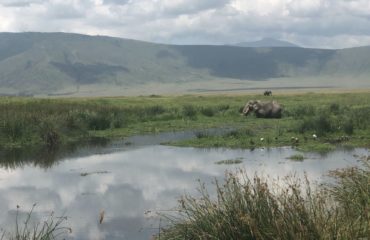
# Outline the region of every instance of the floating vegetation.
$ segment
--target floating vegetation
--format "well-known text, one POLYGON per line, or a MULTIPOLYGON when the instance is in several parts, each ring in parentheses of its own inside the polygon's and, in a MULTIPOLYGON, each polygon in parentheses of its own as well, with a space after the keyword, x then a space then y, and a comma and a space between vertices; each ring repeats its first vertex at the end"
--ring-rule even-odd
POLYGON ((80 177, 81 175, 82 177, 94 174, 106 174, 111 172, 108 171, 97 171, 93 172, 88 172, 80 173, 80 177))
POLYGON ((295 155, 291 155, 291 156, 287 158, 293 161, 302 161, 306 158, 301 154, 293 154, 295 155))
POLYGON ((243 162, 242 159, 244 158, 235 158, 237 159, 233 159, 221 160, 214 163, 219 165, 223 164, 228 164, 226 165, 233 164, 239 164, 243 162))

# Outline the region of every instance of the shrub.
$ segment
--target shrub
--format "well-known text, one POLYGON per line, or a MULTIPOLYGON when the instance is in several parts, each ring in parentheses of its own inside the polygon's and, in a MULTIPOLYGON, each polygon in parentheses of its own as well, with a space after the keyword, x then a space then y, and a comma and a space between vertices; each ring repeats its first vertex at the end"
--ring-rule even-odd
POLYGON ((340 107, 338 103, 331 103, 329 106, 329 111, 334 114, 339 114, 340 112, 340 107))
POLYGON ((328 115, 320 114, 318 117, 314 118, 314 122, 315 130, 318 134, 323 135, 328 132, 332 132, 333 130, 333 125, 331 121, 330 122, 330 118, 328 115))
POLYGON ((183 116, 191 118, 195 118, 197 113, 197 112, 194 106, 192 105, 184 105, 182 110, 183 116))
POLYGON ((353 119, 347 119, 343 124, 343 130, 346 134, 351 135, 353 134, 354 130, 354 124, 352 120, 353 119))
POLYGON ((333 121, 334 121, 330 116, 324 113, 321 113, 320 115, 313 117, 307 117, 303 119, 303 120, 299 122, 296 130, 300 133, 304 133, 308 131, 313 131, 317 134, 320 135, 324 135, 327 133, 333 132, 335 129, 333 121))
POLYGON ((95 114, 90 115, 88 121, 88 128, 91 130, 104 130, 110 128, 111 120, 109 115, 99 113, 95 113, 95 114))
POLYGON ((211 107, 204 107, 200 109, 200 111, 204 116, 211 117, 215 115, 215 110, 211 107))

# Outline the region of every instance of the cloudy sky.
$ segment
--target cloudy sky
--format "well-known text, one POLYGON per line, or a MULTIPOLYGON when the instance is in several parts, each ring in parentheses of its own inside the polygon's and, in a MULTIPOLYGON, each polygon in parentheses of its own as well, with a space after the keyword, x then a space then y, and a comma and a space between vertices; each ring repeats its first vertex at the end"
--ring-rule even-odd
POLYGON ((0 31, 5 32, 39 31, 44 32, 69 32, 96 35, 105 35, 171 44, 222 44, 256 40, 266 37, 270 37, 289 41, 305 47, 340 48, 370 45, 370 0, 365 0, 0 0, 0 31))

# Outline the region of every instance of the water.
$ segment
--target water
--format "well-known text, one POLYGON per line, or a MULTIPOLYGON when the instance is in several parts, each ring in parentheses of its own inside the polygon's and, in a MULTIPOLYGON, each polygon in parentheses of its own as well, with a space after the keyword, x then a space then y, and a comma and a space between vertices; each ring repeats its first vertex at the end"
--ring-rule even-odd
POLYGON ((48 164, 47 168, 27 162, 13 167, 1 167, 0 172, 0 227, 14 226, 15 207, 19 205, 21 211, 28 211, 36 202, 35 217, 43 218, 48 215, 52 209, 57 217, 63 215, 67 217, 67 225, 72 228, 71 239, 149 239, 154 234, 158 232, 159 221, 153 212, 170 210, 177 205, 176 199, 185 193, 194 194, 198 179, 210 185, 214 178, 222 178, 226 170, 245 169, 250 175, 256 172, 273 177, 284 176, 294 171, 301 175, 305 170, 311 179, 319 181, 323 179, 322 175, 329 170, 353 165, 357 163, 355 155, 369 155, 369 149, 338 150, 324 155, 313 154, 304 154, 306 158, 303 162, 294 162, 286 158, 297 153, 294 149, 289 148, 257 149, 253 150, 209 149, 183 148, 158 145, 156 141, 149 141, 150 137, 144 137, 144 143, 138 138, 132 138, 122 143, 101 147, 85 148, 62 158, 52 164, 48 164), (243 163, 232 165, 218 165, 215 161, 240 158, 243 163), (103 224, 99 224, 99 214, 103 209, 105 213, 103 224))

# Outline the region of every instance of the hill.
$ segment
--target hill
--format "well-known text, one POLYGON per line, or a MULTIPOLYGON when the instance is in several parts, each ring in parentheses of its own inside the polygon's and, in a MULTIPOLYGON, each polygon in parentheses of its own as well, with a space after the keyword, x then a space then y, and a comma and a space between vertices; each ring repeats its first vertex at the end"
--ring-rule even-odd
POLYGON ((99 91, 104 86, 113 89, 128 89, 146 84, 177 84, 187 83, 208 82, 211 87, 213 81, 231 82, 235 80, 255 83, 270 79, 295 79, 296 83, 305 78, 320 78, 325 79, 346 78, 367 79, 370 75, 370 47, 339 50, 311 49, 292 47, 251 48, 232 46, 186 45, 187 46, 157 44, 133 40, 101 36, 92 36, 64 33, 0 33, 0 94, 7 94, 11 93, 36 94, 79 92, 87 86, 92 86, 89 91, 99 91))
POLYGON ((264 38, 262 39, 257 41, 249 42, 242 42, 234 44, 231 44, 235 46, 246 47, 301 47, 297 45, 289 42, 275 39, 271 38, 264 38))

